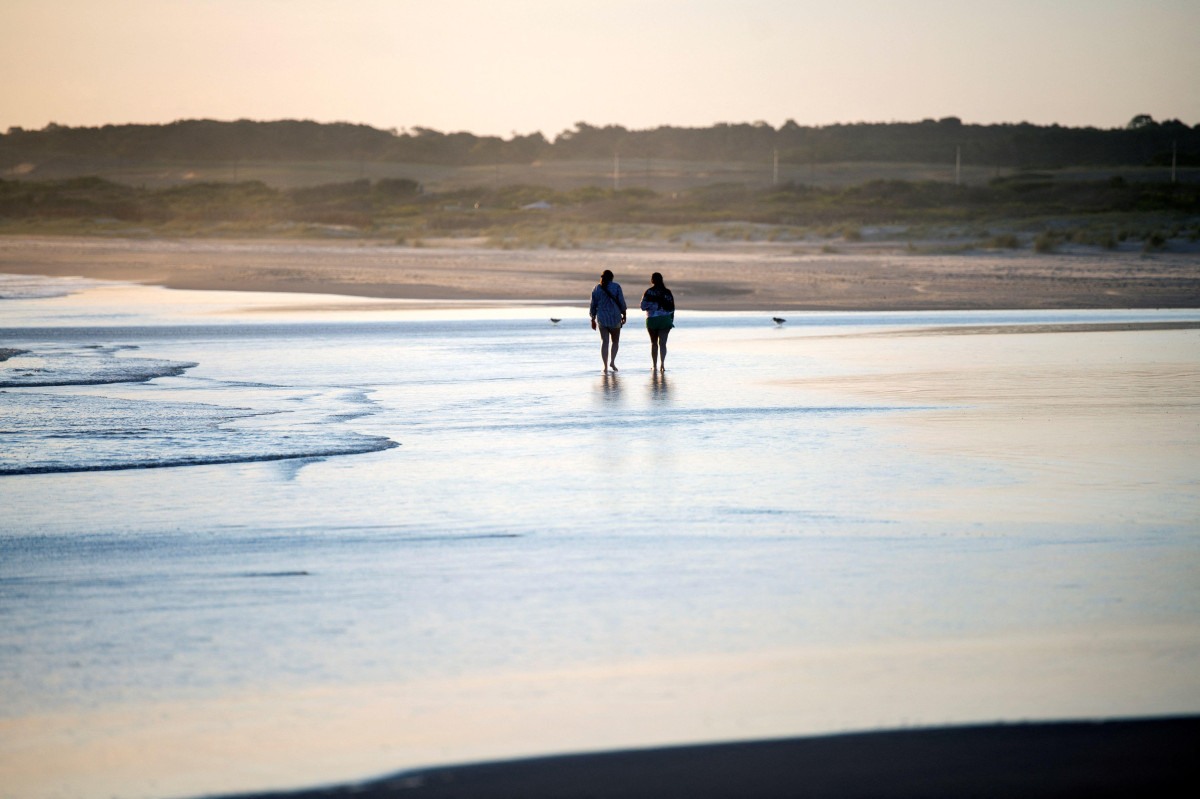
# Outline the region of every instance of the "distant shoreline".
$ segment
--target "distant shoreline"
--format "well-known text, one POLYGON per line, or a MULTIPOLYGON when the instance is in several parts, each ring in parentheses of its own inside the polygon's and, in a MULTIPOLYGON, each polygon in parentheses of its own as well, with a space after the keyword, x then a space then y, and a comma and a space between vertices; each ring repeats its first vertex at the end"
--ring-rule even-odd
POLYGON ((422 248, 357 241, 177 239, 128 239, 58 236, 0 236, 0 273, 108 279, 183 289, 307 293, 423 301, 576 302, 582 306, 602 270, 611 268, 630 299, 637 300, 652 271, 660 271, 679 299, 681 310, 738 311, 862 310, 866 311, 1175 308, 1200 308, 1200 253, 1142 255, 1134 252, 1088 253, 975 252, 952 254, 921 254, 885 242, 855 243, 834 253, 773 243, 713 243, 687 248, 617 244, 601 249, 496 250, 448 239, 422 248))
POLYGON ((706 799, 777 797, 946 797, 1106 797, 1183 795, 1183 786, 1200 784, 1200 765, 1194 757, 1200 742, 1200 716, 1175 718, 989 725, 844 734, 831 736, 559 756, 417 770, 359 784, 283 793, 245 795, 239 799, 330 799, 353 796, 357 799, 513 799, 608 797, 657 799, 673 796, 706 799))

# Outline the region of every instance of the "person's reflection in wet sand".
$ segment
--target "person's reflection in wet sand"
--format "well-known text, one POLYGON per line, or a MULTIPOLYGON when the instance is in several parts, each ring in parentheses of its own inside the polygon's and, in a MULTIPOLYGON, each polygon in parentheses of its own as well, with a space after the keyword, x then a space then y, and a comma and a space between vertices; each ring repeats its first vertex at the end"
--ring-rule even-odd
POLYGON ((669 383, 665 372, 660 371, 656 371, 651 373, 651 380, 649 385, 650 395, 651 399, 656 402, 665 402, 669 401, 669 383))
POLYGON ((617 373, 613 372, 603 372, 598 385, 597 392, 601 399, 610 402, 617 402, 621 400, 620 379, 617 373))

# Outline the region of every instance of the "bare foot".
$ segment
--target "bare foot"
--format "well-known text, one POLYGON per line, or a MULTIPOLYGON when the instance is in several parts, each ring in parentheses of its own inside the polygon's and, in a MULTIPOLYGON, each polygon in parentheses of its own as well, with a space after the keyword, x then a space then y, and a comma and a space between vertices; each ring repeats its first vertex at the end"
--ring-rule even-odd
POLYGON ((615 363, 611 364, 610 363, 610 367, 614 372, 618 371, 618 369, 615 364, 615 363))

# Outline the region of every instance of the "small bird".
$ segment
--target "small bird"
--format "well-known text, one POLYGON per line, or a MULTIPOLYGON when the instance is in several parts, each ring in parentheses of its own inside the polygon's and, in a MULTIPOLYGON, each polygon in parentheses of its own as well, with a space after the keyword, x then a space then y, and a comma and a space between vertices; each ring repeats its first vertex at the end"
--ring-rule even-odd
POLYGON ((778 325, 782 325, 785 321, 786 323, 786 319, 779 317, 773 317, 772 320, 778 325))
POLYGON ((557 325, 561 320, 561 318, 549 318, 552 323, 557 325))

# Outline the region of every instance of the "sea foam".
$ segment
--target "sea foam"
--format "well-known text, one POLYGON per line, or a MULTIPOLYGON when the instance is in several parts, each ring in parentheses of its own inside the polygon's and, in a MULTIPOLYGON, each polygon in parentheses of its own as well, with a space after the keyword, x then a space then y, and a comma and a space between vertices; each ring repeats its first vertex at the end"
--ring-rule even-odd
POLYGON ((389 438, 358 434, 339 423, 370 414, 370 402, 360 391, 333 398, 321 397, 317 408, 301 403, 285 413, 276 407, 239 407, 164 399, 160 392, 150 392, 143 398, 117 398, 84 392, 44 393, 24 389, 138 383, 182 375, 197 363, 123 355, 125 351, 138 349, 129 345, 36 345, 24 350, 6 350, 7 359, 0 362, 0 389, 0 475, 128 469, 324 457, 377 451, 397 446, 389 438))
POLYGON ((197 365, 193 362, 183 362, 141 357, 124 357, 119 354, 124 350, 132 350, 137 348, 129 345, 92 345, 7 350, 9 357, 0 361, 0 387, 38 387, 142 382, 160 377, 176 376, 197 365))

